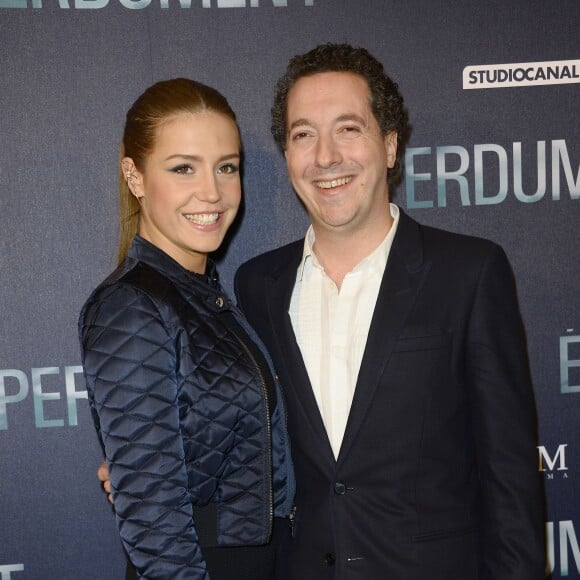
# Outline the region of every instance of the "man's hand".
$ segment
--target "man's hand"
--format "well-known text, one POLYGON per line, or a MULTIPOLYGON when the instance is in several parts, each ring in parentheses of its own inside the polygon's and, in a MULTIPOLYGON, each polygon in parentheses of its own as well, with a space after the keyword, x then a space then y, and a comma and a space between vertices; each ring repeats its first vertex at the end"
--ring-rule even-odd
POLYGON ((114 504, 111 492, 111 486, 109 476, 109 472, 107 463, 105 460, 99 467, 97 471, 97 475, 98 479, 102 482, 104 491, 107 493, 108 499, 111 504, 114 504))

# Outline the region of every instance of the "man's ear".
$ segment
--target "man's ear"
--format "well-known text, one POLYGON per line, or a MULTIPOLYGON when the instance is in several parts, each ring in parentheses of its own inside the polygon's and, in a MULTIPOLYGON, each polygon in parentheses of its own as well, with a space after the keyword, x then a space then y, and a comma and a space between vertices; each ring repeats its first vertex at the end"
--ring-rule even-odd
POLYGON ((396 162, 397 152, 397 131, 391 131, 385 135, 383 139, 387 158, 387 168, 393 168, 396 162))
POLYGON ((123 175, 131 192, 138 200, 145 195, 143 184, 143 179, 141 174, 136 167, 134 161, 129 157, 124 157, 121 162, 121 167, 123 175))

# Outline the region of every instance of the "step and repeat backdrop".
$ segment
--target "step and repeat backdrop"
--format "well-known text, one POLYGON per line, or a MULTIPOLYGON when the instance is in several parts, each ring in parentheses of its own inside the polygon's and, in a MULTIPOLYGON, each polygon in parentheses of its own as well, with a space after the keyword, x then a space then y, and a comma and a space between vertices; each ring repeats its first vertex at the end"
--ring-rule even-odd
POLYGON ((545 475, 547 575, 555 578, 580 577, 580 221, 580 2, 576 0, 462 0, 27 0, 0 0, 0 479, 0 580, 122 580, 124 562, 112 511, 94 474, 102 458, 88 408, 77 340, 76 323, 79 309, 90 291, 116 265, 118 145, 126 111, 137 96, 154 81, 185 75, 216 87, 227 96, 238 115, 245 147, 244 208, 228 247, 219 257, 223 284, 230 290, 236 266, 255 254, 302 236, 308 221, 287 180, 283 161, 269 133, 273 87, 290 57, 323 42, 347 42, 367 48, 381 60, 404 94, 412 126, 405 153, 405 176, 393 199, 419 222, 492 239, 504 246, 516 274, 539 416, 538 469, 545 475))

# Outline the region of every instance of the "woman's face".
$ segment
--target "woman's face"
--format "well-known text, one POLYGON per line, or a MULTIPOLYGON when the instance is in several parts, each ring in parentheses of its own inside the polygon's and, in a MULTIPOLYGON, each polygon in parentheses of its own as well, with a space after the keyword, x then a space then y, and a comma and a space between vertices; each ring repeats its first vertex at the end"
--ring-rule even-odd
POLYGON ((122 166, 132 192, 139 200, 141 206, 140 235, 169 255, 188 270, 200 273, 205 271, 207 254, 218 248, 235 217, 241 200, 240 161, 240 141, 237 127, 234 122, 224 115, 209 111, 197 113, 182 113, 168 119, 158 128, 154 148, 145 161, 143 172, 138 171, 130 158, 123 158, 122 166))

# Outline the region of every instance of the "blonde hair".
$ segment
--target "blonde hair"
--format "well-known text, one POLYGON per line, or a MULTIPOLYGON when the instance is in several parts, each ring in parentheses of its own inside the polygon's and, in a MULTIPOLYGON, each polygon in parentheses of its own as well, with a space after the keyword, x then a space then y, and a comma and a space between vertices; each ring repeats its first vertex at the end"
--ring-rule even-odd
POLYGON ((119 169, 120 223, 118 252, 117 256, 119 264, 124 260, 132 240, 139 230, 141 207, 136 198, 132 195, 121 167, 121 162, 124 157, 130 157, 139 171, 143 172, 146 159, 155 146, 157 131, 160 126, 171 117, 183 113, 198 113, 204 111, 210 111, 224 115, 230 119, 237 125, 235 114, 224 96, 216 90, 204 84, 186 78, 177 78, 156 83, 150 87, 139 97, 128 111, 120 150, 119 169))

